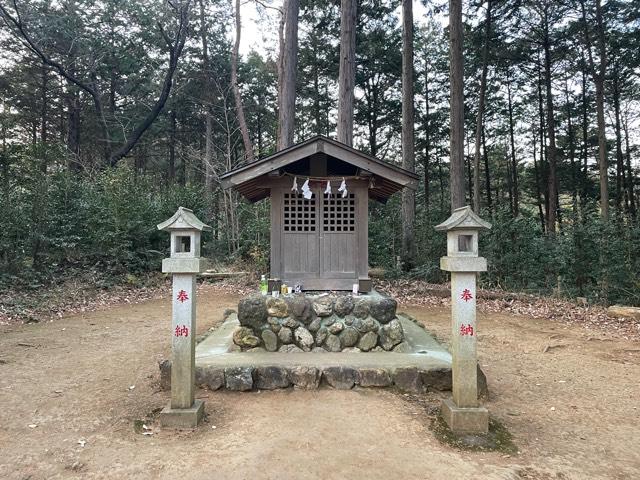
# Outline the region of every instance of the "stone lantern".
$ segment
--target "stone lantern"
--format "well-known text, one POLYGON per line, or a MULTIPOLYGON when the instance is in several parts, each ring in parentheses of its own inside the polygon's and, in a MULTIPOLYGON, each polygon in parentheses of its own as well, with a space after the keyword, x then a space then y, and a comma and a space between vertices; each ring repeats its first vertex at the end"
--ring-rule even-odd
POLYGON ((204 414, 204 403, 194 398, 195 384, 195 344, 196 322, 196 275, 205 270, 206 260, 200 257, 201 232, 211 230, 211 227, 201 222, 190 209, 180 207, 170 219, 157 225, 157 229, 171 232, 171 246, 170 257, 162 261, 162 272, 173 274, 172 326, 171 328, 172 342, 171 393, 171 403, 160 413, 160 421, 163 426, 182 428, 196 427, 204 414))
POLYGON ((442 405, 442 415, 449 426, 455 433, 486 433, 488 429, 488 410, 478 404, 477 371, 476 283, 476 274, 487 270, 486 259, 478 256, 478 231, 491 228, 490 224, 484 221, 472 211, 471 207, 467 206, 455 210, 446 221, 435 227, 437 231, 447 231, 447 256, 441 258, 440 265, 442 270, 451 272, 452 352, 452 387, 453 399, 446 399, 442 405))

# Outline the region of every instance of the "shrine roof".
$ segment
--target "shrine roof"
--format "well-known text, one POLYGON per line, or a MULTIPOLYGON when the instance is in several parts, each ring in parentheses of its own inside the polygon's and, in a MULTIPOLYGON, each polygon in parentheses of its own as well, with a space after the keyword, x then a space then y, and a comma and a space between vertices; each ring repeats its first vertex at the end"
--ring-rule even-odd
POLYGON ((223 174, 220 178, 223 189, 233 188, 249 200, 254 202, 268 196, 270 187, 264 183, 265 176, 281 170, 290 165, 319 154, 323 154, 328 157, 351 165, 364 174, 370 175, 374 180, 370 189, 371 196, 378 200, 384 201, 392 194, 406 187, 416 191, 418 184, 418 175, 393 164, 386 162, 332 139, 322 136, 317 136, 287 148, 262 159, 240 166, 223 174))

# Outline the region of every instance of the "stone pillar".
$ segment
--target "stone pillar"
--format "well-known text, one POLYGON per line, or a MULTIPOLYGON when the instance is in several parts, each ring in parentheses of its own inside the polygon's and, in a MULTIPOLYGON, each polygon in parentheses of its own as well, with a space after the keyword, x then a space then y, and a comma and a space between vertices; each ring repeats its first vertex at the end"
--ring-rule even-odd
POLYGON ((451 272, 452 356, 452 388, 453 398, 443 401, 441 413, 452 431, 461 434, 480 434, 488 432, 488 410, 479 405, 477 382, 477 336, 476 313, 476 280, 477 272, 486 271, 486 260, 478 255, 478 230, 490 228, 490 224, 481 220, 468 206, 455 210, 451 217, 435 228, 447 232, 447 256, 441 258, 441 269, 451 272))
POLYGON ((195 342, 196 320, 196 305, 195 274, 181 274, 175 273, 173 277, 173 308, 171 334, 172 338, 171 400, 171 409, 189 409, 194 402, 195 368, 195 342))
POLYGON ((460 407, 478 407, 477 374, 476 297, 476 273, 462 272, 451 272, 452 338, 451 342, 453 362, 452 367, 452 390, 454 403, 460 407))
POLYGON ((200 258, 200 232, 211 228, 198 220, 191 210, 181 207, 170 219, 158 225, 158 229, 169 231, 171 235, 171 257, 163 260, 163 272, 173 274, 171 338, 172 342, 171 386, 171 403, 160 413, 160 422, 163 427, 192 428, 197 426, 204 414, 204 402, 195 399, 195 346, 196 324, 196 275, 205 269, 204 259, 200 258))

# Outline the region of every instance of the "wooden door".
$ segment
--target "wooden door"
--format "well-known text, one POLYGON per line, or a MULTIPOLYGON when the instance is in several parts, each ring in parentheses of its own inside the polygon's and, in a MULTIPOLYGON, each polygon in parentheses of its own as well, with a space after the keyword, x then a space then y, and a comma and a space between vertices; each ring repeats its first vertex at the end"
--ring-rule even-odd
MULTIPOLYGON (((320 248, 320 277, 329 279, 357 279, 358 254, 357 249, 357 219, 356 196, 355 192, 349 192, 344 199, 340 194, 328 196, 322 194, 321 217, 320 248)), ((335 283, 342 285, 344 281, 335 283)), ((350 288, 350 284, 342 288, 350 288)))
MULTIPOLYGON (((363 204, 362 195, 367 193, 365 189, 352 188, 345 199, 335 193, 329 197, 324 194, 324 186, 316 185, 312 187, 313 197, 307 200, 302 195, 281 189, 276 195, 277 200, 272 200, 272 208, 277 208, 280 212, 278 220, 272 227, 272 242, 280 242, 280 248, 273 249, 277 254, 271 261, 277 267, 276 276, 291 285, 301 283, 306 290, 351 289, 358 279, 358 271, 363 260, 366 265, 366 258, 358 248, 358 242, 362 240, 366 241, 366 222, 364 234, 360 232, 362 208, 366 208, 366 196, 363 204)), ((336 192, 339 182, 334 186, 332 181, 333 192, 336 192)))
POLYGON ((319 202, 318 192, 314 191, 312 199, 305 199, 302 195, 291 192, 284 192, 282 199, 282 216, 281 220, 282 230, 282 248, 281 252, 282 270, 282 278, 289 282, 300 280, 303 284, 306 279, 319 277, 319 202))

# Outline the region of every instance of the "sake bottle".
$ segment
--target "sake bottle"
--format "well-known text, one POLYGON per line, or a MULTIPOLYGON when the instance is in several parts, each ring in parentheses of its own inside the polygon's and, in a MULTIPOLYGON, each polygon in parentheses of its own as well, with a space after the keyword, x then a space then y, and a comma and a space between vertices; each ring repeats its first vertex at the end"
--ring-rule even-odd
POLYGON ((265 275, 261 275, 260 288, 260 293, 265 296, 267 295, 268 291, 268 283, 265 275))

